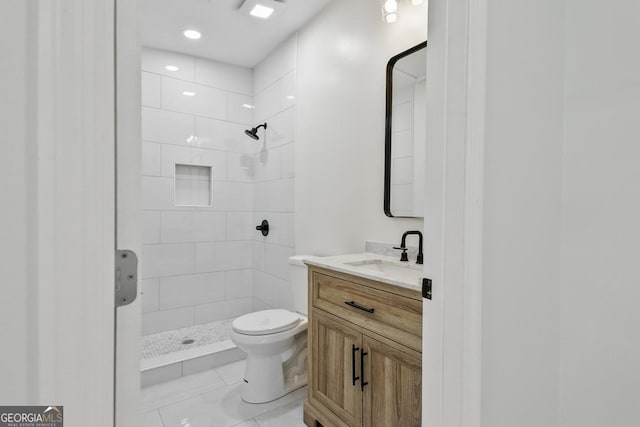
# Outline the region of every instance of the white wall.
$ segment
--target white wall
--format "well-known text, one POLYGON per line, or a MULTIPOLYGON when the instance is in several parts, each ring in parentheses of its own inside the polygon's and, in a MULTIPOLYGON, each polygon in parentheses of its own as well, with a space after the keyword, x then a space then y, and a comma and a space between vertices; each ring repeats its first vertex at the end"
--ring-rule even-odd
POLYGON ((565 136, 563 169, 562 276, 559 331, 561 340, 560 377, 560 425, 567 427, 623 427, 640 425, 640 340, 638 334, 640 330, 640 281, 638 277, 640 219, 640 125, 638 114, 640 110, 640 57, 638 53, 640 3, 633 1, 601 2, 566 0, 565 73, 565 136))
POLYGON ((563 46, 564 14, 557 0, 530 1, 522 0, 497 0, 488 3, 485 169, 482 349, 482 425, 494 427, 510 426, 533 427, 558 425, 558 368, 560 336, 559 332, 561 185, 563 122, 563 46))
POLYGON ((142 61, 143 207, 144 212, 143 319, 142 332, 146 334, 239 316, 249 311, 274 307, 292 308, 288 258, 294 254, 294 177, 296 36, 293 36, 273 51, 253 70, 181 54, 144 48, 142 61), (173 194, 174 163, 213 166, 213 203, 211 207, 176 207, 173 194), (244 134, 244 130, 264 122, 268 124, 267 131, 259 129, 260 140, 254 141, 244 134), (262 236, 254 227, 266 218, 271 228, 268 236, 262 236), (177 65, 180 69, 174 72, 165 69, 165 65, 177 65), (196 92, 192 98, 182 95, 183 91, 196 92))
POLYGON ((142 58, 142 155, 143 261, 143 314, 142 333, 146 334, 236 317, 252 310, 253 237, 256 232, 253 217, 253 162, 256 145, 243 133, 253 122, 253 109, 241 106, 253 104, 253 70, 165 51, 144 48, 142 58), (212 206, 177 206, 174 199, 174 175, 176 163, 212 167, 212 206), (166 64, 178 66, 180 70, 173 72, 165 69, 166 64), (184 96, 185 91, 194 92, 196 96, 184 96))
POLYGON ((253 266, 255 310, 273 307, 293 309, 292 292, 290 286, 288 258, 295 254, 294 223, 294 190, 295 170, 294 166, 295 148, 296 84, 296 36, 294 35, 279 46, 254 68, 254 76, 253 80, 255 109, 253 123, 257 125, 267 122, 267 131, 259 129, 260 140, 253 142, 257 151, 254 158, 253 215, 253 224, 259 224, 266 218, 270 225, 270 231, 267 237, 254 230, 254 262, 253 266))
POLYGON ((334 1, 299 31, 298 40, 298 72, 295 205, 296 217, 296 252, 322 255, 363 251, 365 239, 398 243, 403 232, 410 229, 422 229, 422 219, 388 219, 383 212, 385 71, 387 61, 394 55, 426 39, 426 3, 419 7, 401 6, 398 22, 392 25, 381 23, 379 6, 368 0, 334 1))

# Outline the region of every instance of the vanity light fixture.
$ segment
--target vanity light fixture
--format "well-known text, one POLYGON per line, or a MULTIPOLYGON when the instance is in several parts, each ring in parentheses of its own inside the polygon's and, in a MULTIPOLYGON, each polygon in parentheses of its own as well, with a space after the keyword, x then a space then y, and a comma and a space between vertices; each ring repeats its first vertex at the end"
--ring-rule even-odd
POLYGON ((397 21, 398 15, 398 3, 409 3, 413 6, 417 6, 422 4, 424 0, 380 0, 382 17, 383 22, 388 23, 393 23, 397 21))
POLYGON ((398 5, 396 0, 384 0, 382 7, 382 13, 383 21, 387 23, 394 23, 397 19, 397 11, 398 5))
POLYGON ((397 13, 393 12, 394 13, 386 13, 384 16, 384 21, 387 23, 393 23, 397 21, 397 13))
POLYGON ((202 35, 199 31, 191 29, 188 29, 183 31, 183 34, 186 38, 194 40, 200 39, 202 36, 202 35))
POLYGON ((174 72, 179 70, 179 67, 178 67, 174 65, 168 65, 164 67, 166 70, 174 72))

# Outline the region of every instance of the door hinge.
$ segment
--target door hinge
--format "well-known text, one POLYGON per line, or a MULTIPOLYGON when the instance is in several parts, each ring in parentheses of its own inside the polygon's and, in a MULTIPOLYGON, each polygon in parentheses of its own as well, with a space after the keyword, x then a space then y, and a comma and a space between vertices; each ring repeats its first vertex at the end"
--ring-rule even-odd
POLYGON ((115 307, 127 305, 133 302, 137 296, 137 272, 138 260, 136 255, 133 251, 127 250, 115 250, 115 307))
POLYGON ((432 280, 427 278, 423 278, 422 283, 422 294, 423 298, 431 300, 432 298, 432 280))

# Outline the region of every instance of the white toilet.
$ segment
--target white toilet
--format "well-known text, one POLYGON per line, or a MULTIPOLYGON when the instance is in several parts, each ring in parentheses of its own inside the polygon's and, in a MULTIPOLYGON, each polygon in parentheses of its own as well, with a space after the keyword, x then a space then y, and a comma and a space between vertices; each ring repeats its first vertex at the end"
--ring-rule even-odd
POLYGON ((281 308, 250 313, 237 318, 232 323, 231 340, 242 350, 247 353, 245 374, 241 392, 242 401, 253 403, 262 403, 272 401, 285 395, 307 384, 306 362, 307 324, 307 268, 303 262, 304 256, 289 257, 295 313, 281 308))

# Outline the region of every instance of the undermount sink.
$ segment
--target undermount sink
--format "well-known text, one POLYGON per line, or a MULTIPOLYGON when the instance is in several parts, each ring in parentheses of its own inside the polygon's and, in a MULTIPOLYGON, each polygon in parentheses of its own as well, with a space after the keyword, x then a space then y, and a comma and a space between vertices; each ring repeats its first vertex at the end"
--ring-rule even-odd
POLYGON ((380 254, 364 252, 365 253, 357 253, 320 257, 310 257, 305 260, 305 263, 311 265, 361 277, 411 289, 416 289, 420 291, 423 273, 423 266, 415 263, 415 259, 407 262, 401 262, 398 258, 380 254))
POLYGON ((352 262, 345 262, 345 264, 359 269, 363 269, 386 275, 397 277, 400 279, 407 279, 409 280, 421 277, 422 267, 423 266, 407 262, 408 263, 393 262, 380 259, 371 259, 352 262))

